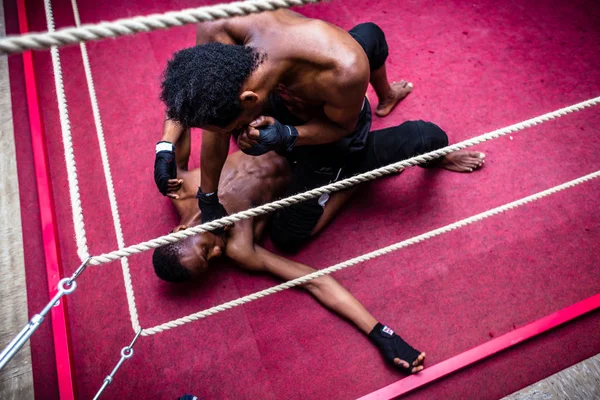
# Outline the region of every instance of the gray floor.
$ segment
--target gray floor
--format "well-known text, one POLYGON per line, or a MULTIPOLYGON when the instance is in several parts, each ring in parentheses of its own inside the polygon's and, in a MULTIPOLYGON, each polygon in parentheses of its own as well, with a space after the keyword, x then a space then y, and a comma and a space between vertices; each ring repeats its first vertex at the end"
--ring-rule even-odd
MULTIPOLYGON (((0 218, 0 264, 2 272, 0 276, 0 341, 1 348, 11 340, 16 332, 20 331, 27 321, 27 305, 19 199, 18 182, 15 178, 17 174, 15 154, 10 91, 7 60, 6 56, 0 56, 0 218)), ((0 373, 0 398, 4 400, 21 399, 33 399, 33 383, 31 367, 31 356, 28 344, 23 349, 0 373)), ((0 36, 5 36, 3 4, 0 0, 0 36)))
POLYGON ((599 354, 534 384, 510 395, 501 400, 561 400, 565 399, 572 400, 593 400, 600 399, 600 354, 599 354))

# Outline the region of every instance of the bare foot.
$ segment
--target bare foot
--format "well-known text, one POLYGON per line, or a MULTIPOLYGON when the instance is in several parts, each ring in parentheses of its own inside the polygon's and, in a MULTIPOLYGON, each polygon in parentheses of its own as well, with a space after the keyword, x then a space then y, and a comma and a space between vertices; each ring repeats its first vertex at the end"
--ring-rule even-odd
POLYGON ((485 162, 485 153, 461 150, 449 154, 444 157, 440 166, 448 170, 458 172, 471 172, 482 167, 485 162))
POLYGON ((393 82, 391 85, 392 91, 389 96, 383 99, 379 99, 380 101, 376 109, 375 114, 379 117, 384 117, 388 115, 398 103, 408 95, 413 89, 413 84, 402 80, 399 82, 393 82))

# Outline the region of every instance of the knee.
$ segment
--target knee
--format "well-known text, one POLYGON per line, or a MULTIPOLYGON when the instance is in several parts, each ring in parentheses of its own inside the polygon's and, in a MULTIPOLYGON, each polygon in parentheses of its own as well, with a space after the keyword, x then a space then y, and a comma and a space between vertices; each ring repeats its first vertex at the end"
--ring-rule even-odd
MULTIPOLYGON (((421 142, 417 154, 422 154, 434 151, 447 146, 448 144, 448 136, 440 127, 430 122, 420 121, 413 121, 420 134, 421 142)), ((433 168, 438 166, 442 159, 443 158, 439 158, 420 165, 418 166, 425 168, 433 168)))
POLYGON ((369 59, 370 69, 373 71, 377 70, 383 66, 388 56, 388 45, 383 30, 376 24, 371 22, 367 22, 355 26, 350 32, 358 41, 364 49, 369 59))
POLYGON ((381 41, 385 42, 386 41, 384 32, 378 25, 372 22, 366 22, 357 25, 353 30, 355 30, 369 37, 376 39, 377 41, 381 41))
POLYGON ((440 127, 433 123, 419 120, 421 121, 417 121, 423 142, 424 146, 424 151, 427 152, 433 151, 448 146, 448 137, 445 131, 443 131, 440 127))

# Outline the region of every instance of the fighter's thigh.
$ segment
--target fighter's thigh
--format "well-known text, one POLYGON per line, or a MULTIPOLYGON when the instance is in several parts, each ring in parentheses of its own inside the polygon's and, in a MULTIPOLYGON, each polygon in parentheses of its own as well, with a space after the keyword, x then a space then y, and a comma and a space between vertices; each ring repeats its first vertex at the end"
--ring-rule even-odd
POLYGON ((341 209, 346 202, 348 201, 358 188, 358 185, 349 189, 343 191, 335 192, 329 195, 328 201, 324 204, 323 208, 323 212, 317 223, 311 232, 311 236, 316 234, 329 224, 341 209))

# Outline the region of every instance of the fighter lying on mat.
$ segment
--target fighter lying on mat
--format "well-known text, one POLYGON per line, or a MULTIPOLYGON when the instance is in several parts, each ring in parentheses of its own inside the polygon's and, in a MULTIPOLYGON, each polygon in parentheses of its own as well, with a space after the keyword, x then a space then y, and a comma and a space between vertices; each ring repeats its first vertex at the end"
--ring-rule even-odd
MULTIPOLYGON (((265 229, 267 217, 262 217, 238 222, 228 231, 228 235, 217 235, 207 232, 155 250, 153 257, 154 268, 159 277, 168 281, 184 281, 199 277, 208 267, 209 260, 224 254, 243 268, 253 271, 268 272, 286 280, 294 279, 312 272, 313 268, 273 254, 256 244, 265 229)), ((249 156, 239 151, 228 156, 219 183, 219 196, 227 212, 234 213, 274 200, 285 192, 291 180, 291 169, 287 160, 273 151, 259 156, 249 156)), ((422 369, 425 353, 420 353, 405 342, 389 328, 381 324, 348 292, 329 275, 309 282, 303 286, 325 306, 352 322, 367 335, 380 350, 385 359, 406 372, 417 372, 422 369)), ((344 174, 359 173, 447 145, 447 135, 434 124, 421 121, 413 121, 394 127, 370 133, 365 154, 354 164, 357 168, 344 174)), ((202 223, 195 196, 201 169, 187 170, 190 151, 190 134, 188 129, 176 140, 175 151, 168 153, 161 151, 159 167, 169 166, 170 171, 159 168, 155 170, 156 184, 169 186, 160 188, 172 199, 181 219, 175 231, 202 223), (177 179, 161 179, 174 175, 176 170, 177 179)), ((318 206, 323 208, 324 220, 312 230, 312 234, 318 232, 331 219, 353 192, 353 189, 322 197, 318 206)), ((438 166, 448 167, 448 161, 444 158, 433 162, 426 167, 438 166)), ((479 154, 478 161, 472 164, 473 170, 483 165, 483 154, 479 154)))

